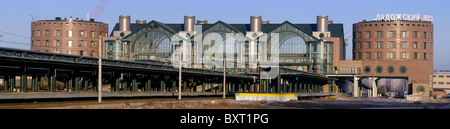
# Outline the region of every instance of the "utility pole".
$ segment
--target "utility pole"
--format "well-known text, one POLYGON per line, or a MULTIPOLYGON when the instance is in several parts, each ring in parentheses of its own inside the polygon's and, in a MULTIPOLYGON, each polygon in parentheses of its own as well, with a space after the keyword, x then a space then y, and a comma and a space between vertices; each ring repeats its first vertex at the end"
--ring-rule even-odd
POLYGON ((226 61, 224 58, 223 74, 224 72, 223 81, 223 99, 227 98, 226 97, 226 61))
POLYGON ((100 34, 99 39, 99 49, 98 60, 99 58, 98 62, 99 66, 97 67, 99 67, 98 72, 98 103, 101 103, 102 99, 102 51, 101 53, 102 49, 102 38, 100 34))
POLYGON ((179 89, 178 100, 181 100, 181 91, 182 87, 181 89, 182 85, 181 87, 182 82, 182 78, 181 80, 182 74, 182 64, 180 63, 182 63, 181 59, 182 61, 182 57, 181 54, 182 55, 180 52, 179 57, 180 55, 179 65, 179 89))

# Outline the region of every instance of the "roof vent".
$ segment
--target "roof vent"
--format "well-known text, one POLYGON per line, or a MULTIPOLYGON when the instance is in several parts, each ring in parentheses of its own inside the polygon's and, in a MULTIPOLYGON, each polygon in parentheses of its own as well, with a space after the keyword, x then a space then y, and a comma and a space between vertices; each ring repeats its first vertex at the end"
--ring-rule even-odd
POLYGON ((250 20, 251 22, 251 32, 261 32, 261 26, 262 20, 262 16, 251 16, 250 20))
POLYGON ((145 20, 136 20, 136 24, 146 24, 148 22, 145 20))
POLYGON ((194 31, 195 17, 196 16, 184 16, 184 31, 190 32, 194 31))
POLYGON ((262 20, 262 24, 270 24, 270 21, 268 20, 262 20))

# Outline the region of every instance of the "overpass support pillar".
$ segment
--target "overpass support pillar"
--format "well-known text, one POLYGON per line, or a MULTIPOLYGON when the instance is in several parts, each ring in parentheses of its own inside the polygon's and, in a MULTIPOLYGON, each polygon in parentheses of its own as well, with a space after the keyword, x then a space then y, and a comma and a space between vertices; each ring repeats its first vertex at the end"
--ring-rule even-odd
POLYGON ((377 82, 378 78, 374 77, 372 77, 372 97, 378 97, 378 93, 377 82))
POLYGON ((20 92, 27 92, 27 66, 21 66, 20 68, 21 70, 20 75, 21 73, 20 78, 20 92))
POLYGON ((360 93, 359 82, 360 78, 355 76, 354 79, 353 93, 353 97, 361 97, 358 95, 360 95, 359 91, 360 93))
POLYGON ((4 91, 9 91, 10 81, 10 74, 8 73, 7 72, 4 76, 4 91))
POLYGON ((51 68, 49 69, 48 80, 48 90, 51 92, 55 92, 56 90, 56 70, 55 68, 51 68))

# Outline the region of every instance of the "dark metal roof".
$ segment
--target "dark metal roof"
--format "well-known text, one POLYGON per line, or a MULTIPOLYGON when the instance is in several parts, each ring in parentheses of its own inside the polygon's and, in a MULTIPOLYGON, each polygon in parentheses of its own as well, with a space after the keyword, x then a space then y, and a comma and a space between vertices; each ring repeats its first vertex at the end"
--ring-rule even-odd
MULTIPOLYGON (((339 24, 334 23, 336 24, 329 24, 328 28, 331 33, 331 37, 343 37, 343 24, 339 24)), ((317 24, 291 24, 299 28, 306 33, 312 35, 312 32, 317 31, 317 24)), ((227 24, 235 28, 244 34, 246 34, 246 32, 250 30, 250 24, 227 24)), ((269 32, 284 23, 279 23, 277 24, 262 24, 260 29, 264 32, 269 32)), ((184 31, 184 24, 164 24, 166 25, 172 29, 177 32, 182 31, 184 31)), ((132 23, 131 25, 130 23, 130 28, 131 32, 134 32, 138 30, 147 25, 148 24, 136 24, 132 23)), ((212 24, 202 24, 203 31, 204 30, 210 27, 210 26, 215 24, 216 23, 212 24)), ((114 27, 112 31, 118 31, 119 29, 119 24, 117 23, 114 27)), ((110 33, 111 37, 113 33, 110 33)), ((160 23, 163 24, 165 23, 160 23)))

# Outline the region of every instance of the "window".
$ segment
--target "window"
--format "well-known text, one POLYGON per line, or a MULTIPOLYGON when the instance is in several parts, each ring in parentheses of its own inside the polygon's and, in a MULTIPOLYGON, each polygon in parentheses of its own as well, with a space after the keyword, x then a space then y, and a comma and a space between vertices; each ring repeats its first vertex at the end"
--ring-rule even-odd
POLYGON ((448 84, 450 84, 450 82, 445 83, 448 84))
POLYGON ((414 59, 415 59, 419 58, 416 56, 418 56, 416 51, 415 53, 414 51, 414 59))
POLYGON ((56 50, 55 53, 60 53, 60 51, 58 50, 56 50))
POLYGON ((357 46, 358 45, 357 47, 360 49, 362 48, 361 43, 362 42, 358 42, 357 46))
POLYGON ((406 59, 406 52, 402 52, 402 59, 406 59))
POLYGON ((433 39, 433 32, 430 32, 430 38, 433 39))
POLYGON ((392 41, 388 43, 390 43, 390 48, 394 48, 394 42, 392 41))
POLYGON ((56 47, 59 47, 60 45, 60 40, 56 40, 56 47))
POLYGON ((70 39, 68 42, 68 47, 72 47, 72 41, 70 39))
POLYGON ((406 42, 404 40, 402 43, 402 48, 406 48, 406 42))
POLYGON ((418 38, 418 32, 416 31, 414 31, 414 38, 418 38))
POLYGON ((95 56, 95 52, 93 51, 91 51, 90 55, 91 57, 95 56))
POLYGON ((372 43, 368 42, 366 44, 366 48, 370 48, 370 44, 372 43))
POLYGON ((394 38, 394 31, 391 31, 389 32, 390 38, 394 38))
POLYGON ((37 47, 40 47, 40 40, 37 40, 37 47))
POLYGON ((366 52, 366 59, 370 59, 370 52, 366 52))
POLYGON ((406 38, 406 31, 402 31, 402 38, 406 38))
POLYGON ((38 30, 37 33, 37 37, 38 37, 42 36, 40 34, 40 30, 38 30))
POLYGON ((382 31, 381 33, 381 31, 377 31, 377 38, 381 38, 382 31))
POLYGON ((80 31, 80 37, 84 37, 84 31, 80 31))
POLYGON ((85 55, 84 54, 84 51, 82 49, 79 54, 81 56, 85 55))
POLYGON ((45 46, 48 47, 49 45, 49 40, 45 40, 45 46))
POLYGON ((413 48, 416 49, 417 49, 418 43, 416 42, 414 42, 413 48))
POLYGON ((68 54, 72 54, 72 50, 68 50, 68 54))
POLYGON ((381 52, 377 52, 377 59, 381 59, 381 52))
POLYGON ((362 56, 361 52, 358 52, 358 59, 362 59, 362 57, 360 56, 362 56))
POLYGON ((60 37, 61 33, 60 35, 60 30, 56 30, 56 36, 59 37, 60 37))
POLYGON ((366 34, 366 38, 370 38, 370 31, 367 31, 366 34))
POLYGON ((91 41, 91 47, 95 47, 95 41, 91 41))
POLYGON ((426 39, 427 35, 426 37, 427 33, 425 31, 424 34, 424 39, 426 39))
POLYGON ((49 30, 46 30, 45 32, 45 36, 48 37, 49 35, 49 30))
POLYGON ((424 54, 424 60, 428 59, 427 58, 427 54, 425 52, 424 54))
POLYGON ((389 59, 394 59, 394 53, 393 52, 389 52, 389 59))
POLYGON ((72 30, 69 30, 68 33, 68 37, 72 37, 72 30))
POLYGON ((444 84, 444 82, 439 82, 439 84, 444 84))
POLYGON ((95 31, 91 31, 91 37, 94 38, 95 36, 95 31))
POLYGON ((358 38, 362 38, 362 36, 361 32, 358 32, 358 38))
POLYGON ((444 75, 440 75, 437 77, 441 78, 444 78, 444 75))
POLYGON ((79 45, 79 47, 85 47, 85 42, 82 40, 80 40, 79 45))
POLYGON ((424 42, 423 47, 425 50, 427 46, 426 44, 428 43, 424 42))
POLYGON ((381 44, 382 44, 379 40, 377 43, 377 48, 381 48, 381 44))

